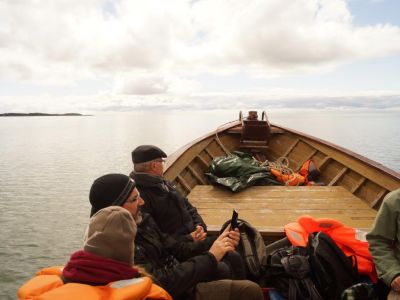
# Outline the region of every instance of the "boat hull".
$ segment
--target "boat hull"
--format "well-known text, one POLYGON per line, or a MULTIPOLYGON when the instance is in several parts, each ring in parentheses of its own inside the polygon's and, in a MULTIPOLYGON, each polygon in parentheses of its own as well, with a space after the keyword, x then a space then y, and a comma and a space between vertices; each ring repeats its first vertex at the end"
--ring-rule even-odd
MULTIPOLYGON (((336 145, 294 130, 272 124, 269 147, 265 154, 268 161, 275 161, 279 158, 284 157, 288 159, 290 168, 297 172, 306 160, 313 159, 321 172, 320 180, 325 183, 326 187, 341 187, 349 194, 361 201, 376 212, 379 208, 385 195, 391 191, 400 188, 400 177, 399 173, 360 155, 336 145)), ((224 126, 209 134, 190 143, 168 157, 165 173, 165 177, 172 182, 182 194, 191 198, 191 192, 199 185, 210 185, 204 174, 209 171, 210 164, 214 158, 228 154, 236 150, 240 150, 241 122, 237 121, 224 126)), ((368 227, 362 221, 350 225, 367 229, 372 225, 373 217, 368 214, 368 227)), ((302 211, 307 211, 307 207, 297 207, 298 214, 294 213, 292 221, 296 221, 295 216, 300 215, 302 211)), ((344 204, 342 208, 337 208, 338 216, 342 214, 341 210, 349 210, 344 204)), ((271 235, 276 234, 283 228, 277 229, 268 231, 271 235)), ((293 187, 302 189, 305 196, 307 196, 307 187, 293 187)), ((210 214, 219 214, 217 209, 213 212, 206 212, 210 214)), ((203 204, 196 201, 195 206, 203 204)), ((320 214, 316 217, 324 216, 320 214)))

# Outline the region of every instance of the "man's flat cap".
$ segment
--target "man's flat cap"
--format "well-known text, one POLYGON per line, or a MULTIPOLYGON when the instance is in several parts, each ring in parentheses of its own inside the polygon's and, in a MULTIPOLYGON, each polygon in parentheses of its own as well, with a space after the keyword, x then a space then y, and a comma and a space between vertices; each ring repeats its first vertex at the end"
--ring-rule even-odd
POLYGON ((134 164, 137 163, 141 163, 150 161, 159 158, 166 158, 167 156, 165 152, 159 148, 153 145, 142 145, 135 148, 132 152, 132 160, 134 164))

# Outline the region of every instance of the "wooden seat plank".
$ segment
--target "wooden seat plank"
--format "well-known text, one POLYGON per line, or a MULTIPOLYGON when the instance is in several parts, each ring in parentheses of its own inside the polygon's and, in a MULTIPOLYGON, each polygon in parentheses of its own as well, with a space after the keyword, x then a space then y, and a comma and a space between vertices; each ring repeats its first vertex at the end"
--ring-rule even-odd
POLYGON ((342 187, 338 186, 314 186, 310 187, 262 186, 252 187, 238 193, 233 193, 226 189, 218 186, 204 185, 197 185, 188 196, 191 203, 197 208, 212 232, 218 231, 223 223, 231 217, 232 209, 236 209, 239 213, 239 218, 243 218, 258 228, 264 236, 272 236, 282 234, 284 225, 290 222, 296 221, 299 216, 307 214, 317 218, 327 217, 336 219, 349 226, 365 230, 370 229, 377 213, 364 202, 342 187))
MULTIPOLYGON (((241 134, 242 132, 242 125, 238 125, 238 126, 228 129, 228 133, 233 134, 241 134)), ((270 131, 271 129, 271 134, 280 134, 286 132, 283 129, 275 127, 276 126, 271 126, 270 131)))

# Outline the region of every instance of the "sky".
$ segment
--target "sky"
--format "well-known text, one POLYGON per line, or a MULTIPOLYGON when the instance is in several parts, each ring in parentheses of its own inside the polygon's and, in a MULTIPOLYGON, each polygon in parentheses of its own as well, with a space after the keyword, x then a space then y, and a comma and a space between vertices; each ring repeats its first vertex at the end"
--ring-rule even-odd
POLYGON ((189 1, 81 0, 0 0, 0 113, 13 112, 46 112, 51 113, 74 112, 111 112, 162 109, 227 109, 316 108, 400 110, 400 0, 193 0, 189 1))

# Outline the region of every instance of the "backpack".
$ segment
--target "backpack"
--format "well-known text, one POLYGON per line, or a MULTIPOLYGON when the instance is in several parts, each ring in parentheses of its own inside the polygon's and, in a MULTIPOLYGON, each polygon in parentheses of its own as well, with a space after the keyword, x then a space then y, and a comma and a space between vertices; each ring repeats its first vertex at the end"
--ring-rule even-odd
MULTIPOLYGON (((366 282, 362 283, 359 283, 352 286, 346 289, 343 293, 341 297, 342 300, 378 300, 378 295, 377 288, 374 284, 370 283, 364 283, 366 282)), ((386 297, 383 298, 386 299, 386 297)))
POLYGON ((311 277, 311 270, 307 250, 305 247, 295 246, 287 246, 276 250, 269 255, 267 261, 267 273, 272 285, 274 286, 283 297, 289 300, 323 300, 322 296, 319 293, 311 277))
MULTIPOLYGON (((246 278, 254 281, 258 281, 262 277, 267 260, 266 249, 264 241, 259 231, 251 225, 246 221, 242 219, 238 219, 238 227, 240 234, 240 241, 238 246, 236 250, 240 254, 243 259, 245 265, 246 273, 246 278)), ((226 221, 222 227, 221 232, 230 224, 230 220, 226 221)))
POLYGON ((343 291, 358 282, 357 261, 355 256, 347 257, 329 236, 322 232, 318 232, 309 235, 309 238, 307 246, 307 251, 309 255, 313 279, 317 288, 323 297, 323 299, 330 300, 340 300, 343 291))

